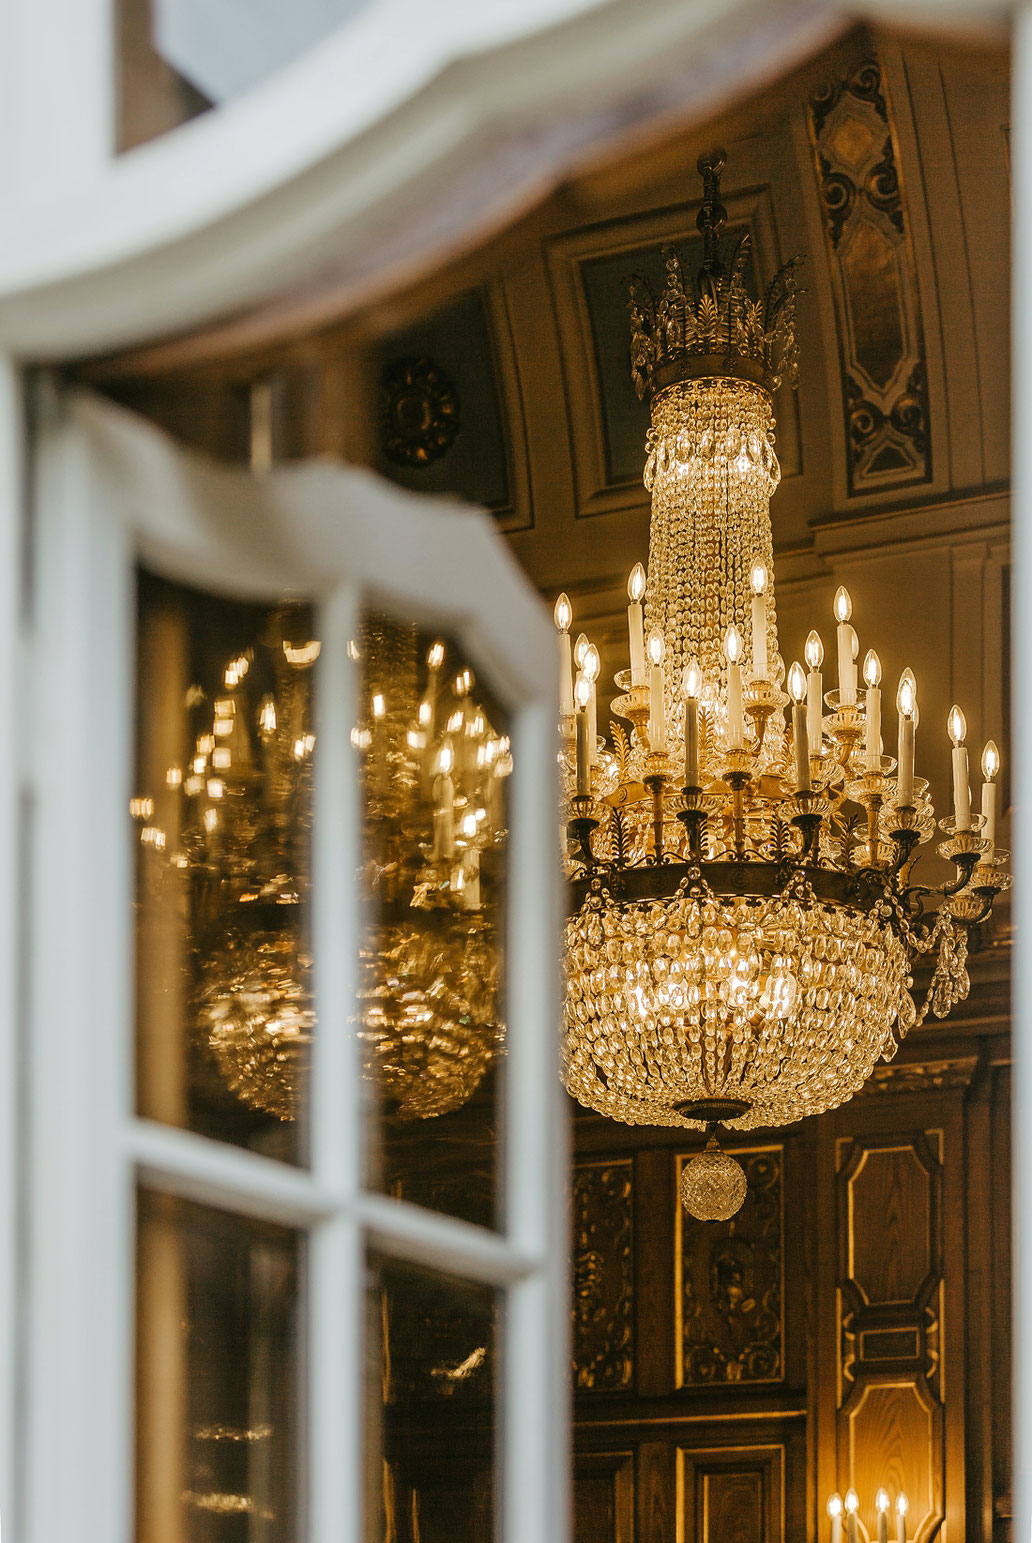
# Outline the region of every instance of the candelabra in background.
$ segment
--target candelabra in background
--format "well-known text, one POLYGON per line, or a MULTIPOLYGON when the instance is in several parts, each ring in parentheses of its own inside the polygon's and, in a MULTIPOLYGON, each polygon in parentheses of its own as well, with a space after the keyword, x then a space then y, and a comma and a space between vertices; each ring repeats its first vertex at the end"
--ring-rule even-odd
POLYGON ((652 498, 648 578, 637 564, 628 581, 630 669, 618 673, 611 748, 596 735, 598 652, 583 636, 571 647, 572 610, 565 594, 554 607, 560 645, 562 757, 574 911, 566 932, 565 1082, 579 1102, 626 1123, 706 1128, 708 1150, 683 1170, 682 1198, 693 1215, 710 1220, 734 1215, 745 1193, 742 1169, 716 1146, 716 1129, 779 1125, 834 1107, 853 1095, 928 1010, 942 1017, 967 992, 966 937, 1008 881, 994 840, 997 748, 987 744, 982 814, 971 813, 963 713, 952 711, 954 806, 938 848, 956 875, 937 890, 911 882, 914 853, 937 829, 926 781, 915 776, 916 682, 908 669, 899 684, 897 757, 883 753, 881 662, 868 651, 858 689, 858 642, 846 588, 835 594, 837 689, 824 692, 822 641, 815 630, 788 673, 778 652, 769 502, 781 478, 774 446, 773 390, 796 370, 794 262, 783 267, 759 302, 746 289, 747 237, 722 255, 721 154, 699 159, 706 193, 698 220, 705 256, 694 284, 673 252, 666 253, 666 285, 658 299, 641 278, 632 283, 632 371, 640 394, 652 400, 644 483, 652 498), (914 967, 925 955, 935 960, 930 987, 919 1007, 911 995, 914 967))
MULTIPOLYGON (((360 717, 351 738, 362 760, 362 867, 357 879, 364 903, 359 965, 358 1028, 367 1050, 369 1072, 400 1117, 429 1118, 455 1108, 471 1096, 501 1045, 499 875, 492 857, 505 835, 505 780, 512 767, 508 738, 496 734, 475 692, 474 678, 441 640, 422 641, 414 628, 379 618, 366 620, 351 653, 362 675, 360 717)), ((153 796, 131 801, 144 851, 159 865, 150 882, 181 883, 188 920, 196 1025, 225 1083, 248 1107, 284 1121, 297 1118, 315 1020, 308 939, 313 731, 311 673, 321 647, 305 633, 300 607, 277 611, 265 637, 224 666, 214 699, 200 686, 191 687, 184 702, 192 752, 186 766, 169 766, 166 779, 180 806, 165 828, 153 824, 153 796)))
MULTIPOLYGON (((846 1543, 858 1543, 859 1514, 860 1502, 856 1491, 851 1487, 846 1494, 844 1503, 837 1491, 827 1502, 827 1513, 830 1519, 830 1543, 843 1543, 843 1516, 845 1516, 846 1543)), ((875 1496, 876 1520, 876 1543, 888 1543, 890 1498, 886 1489, 882 1486, 875 1496)), ((906 1521, 909 1505, 906 1494, 901 1490, 897 1496, 895 1508, 896 1514, 895 1543, 907 1543, 906 1521)))

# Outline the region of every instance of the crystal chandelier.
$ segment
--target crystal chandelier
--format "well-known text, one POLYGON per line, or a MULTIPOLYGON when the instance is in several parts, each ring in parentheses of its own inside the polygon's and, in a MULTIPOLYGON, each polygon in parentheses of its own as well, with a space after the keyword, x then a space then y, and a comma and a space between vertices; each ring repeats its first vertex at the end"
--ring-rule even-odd
POLYGON ((954 813, 940 822, 939 850, 954 876, 936 889, 912 882, 915 853, 937 830, 926 781, 914 775, 917 686, 909 669, 899 682, 897 755, 883 753, 881 663, 868 651, 858 684, 858 644, 844 587, 834 597, 837 689, 824 692, 823 643, 815 630, 788 673, 778 652, 769 502, 779 482, 771 396, 783 377, 796 384, 795 259, 780 270, 761 300, 747 290, 748 237, 722 251, 726 212, 718 200, 723 153, 701 157, 703 262, 694 282, 670 249, 662 293, 637 276, 631 288, 632 372, 638 392, 652 404, 644 480, 652 499, 648 577, 638 564, 628 581, 630 669, 618 673, 611 749, 595 732, 599 653, 582 635, 571 648, 569 599, 557 600, 568 869, 574 912, 567 926, 563 1066, 567 1088, 583 1105, 626 1123, 708 1129, 710 1146, 683 1171, 682 1200, 703 1220, 734 1215, 746 1193, 743 1170, 715 1144, 717 1129, 781 1125, 835 1107, 853 1095, 929 1010, 941 1018, 967 993, 967 928, 985 919, 1007 879, 995 841, 996 745, 984 748, 982 813, 972 813, 963 713, 952 709, 954 813), (912 994, 915 967, 925 955, 935 967, 920 1006, 912 994))
MULTIPOLYGON (((366 1049, 367 1071, 394 1114, 403 1119, 427 1119, 449 1112, 470 1099, 501 1048, 500 867, 494 853, 506 841, 504 784, 512 768, 509 740, 493 730, 470 673, 442 640, 421 645, 416 629, 378 617, 365 620, 350 651, 361 672, 360 713, 351 738, 362 764, 362 862, 358 882, 364 905, 359 954, 357 1029, 366 1049)), ((224 664, 215 694, 193 685, 184 705, 194 751, 187 765, 169 767, 166 782, 177 803, 165 826, 154 824, 155 799, 146 795, 131 801, 142 847, 156 866, 147 882, 181 887, 176 896, 188 919, 196 1040, 207 1048, 222 1081, 251 1110, 285 1121, 297 1119, 315 1025, 308 932, 313 751, 311 674, 321 646, 315 640, 291 641, 306 624, 296 607, 276 612, 262 641, 224 664)))

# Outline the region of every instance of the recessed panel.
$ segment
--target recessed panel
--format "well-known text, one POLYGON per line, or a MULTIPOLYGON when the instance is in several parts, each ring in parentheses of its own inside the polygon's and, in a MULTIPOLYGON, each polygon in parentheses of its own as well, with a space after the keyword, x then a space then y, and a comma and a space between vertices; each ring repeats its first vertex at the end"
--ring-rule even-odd
POLYGON ((375 1256, 370 1261, 367 1280, 367 1368, 365 1421, 367 1482, 365 1539, 371 1543, 493 1543, 497 1536, 498 1335, 499 1305, 494 1289, 375 1256))
POLYGON ((147 1191, 139 1199, 136 1346, 136 1543, 300 1543, 302 1476, 299 1466, 301 1251, 296 1233, 147 1191))
POLYGON ((870 1303, 911 1302, 933 1270, 931 1229, 932 1217, 931 1176, 913 1146, 867 1151, 849 1182, 851 1276, 870 1303))

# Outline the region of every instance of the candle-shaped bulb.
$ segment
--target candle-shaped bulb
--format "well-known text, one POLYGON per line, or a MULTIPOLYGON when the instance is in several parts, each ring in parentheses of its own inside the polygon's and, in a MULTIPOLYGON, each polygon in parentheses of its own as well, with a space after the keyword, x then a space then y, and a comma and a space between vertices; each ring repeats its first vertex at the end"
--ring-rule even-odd
POLYGON ((434 670, 439 670, 444 661, 445 653, 444 643, 437 641, 431 645, 427 657, 427 662, 430 668, 434 670))
POLYGON ((560 633, 568 633, 572 620, 572 608, 568 595, 564 592, 559 595, 556 601, 553 613, 555 625, 560 633))
POLYGON ((996 743, 990 739, 986 744, 982 752, 981 766, 984 780, 988 783, 993 783, 999 774, 1001 763, 1000 754, 996 743))
POLYGON ((880 685, 882 673, 879 655, 873 650, 869 650, 864 658, 863 674, 866 685, 870 688, 876 688, 880 685))
POLYGON ((685 667, 682 676, 682 689, 685 700, 698 701, 702 691, 702 672, 697 660, 693 657, 685 667))
POLYGON ((859 1498, 856 1491, 851 1487, 847 1492, 845 1498, 845 1509, 848 1514, 854 1515, 858 1512, 859 1506, 859 1498))
POLYGON ((600 656, 597 647, 590 642, 584 652, 581 669, 589 682, 594 682, 598 678, 600 671, 600 656))
POLYGON ((454 761, 454 754, 450 742, 445 741, 438 753, 436 768, 437 774, 446 776, 451 772, 454 761))
POLYGON ((839 586, 834 599, 834 613, 839 624, 850 621, 852 610, 851 599, 848 592, 844 586, 839 586))
POLYGON ((915 714, 917 697, 916 682, 911 670, 907 667, 901 675, 897 693, 897 709, 900 714, 906 717, 911 717, 915 714))
POLYGON ((656 666, 662 664, 665 654, 665 644, 662 632, 657 628, 653 628, 649 635, 647 643, 647 652, 651 665, 656 666))
POLYGON ((578 636, 574 645, 573 655, 574 663, 578 670, 582 669, 586 651, 590 645, 586 634, 582 632, 578 636))
POLYGON ((743 649, 743 643, 741 635, 736 625, 732 623, 728 628, 725 635, 724 650, 727 661, 731 664, 736 664, 741 660, 743 649))
POLYGON ((583 672, 578 675, 574 689, 574 696, 577 707, 585 710, 590 699, 591 687, 590 681, 583 672))
POLYGON ((807 664, 811 670, 819 670, 823 664, 824 650, 822 641, 816 630, 811 630, 806 639, 804 653, 807 664))
POLYGON ((948 715, 947 724, 948 733, 954 747, 958 747, 962 744, 966 737, 967 728, 965 715, 959 706, 954 703, 948 715))
POLYGON ((880 1488, 877 1493, 876 1498, 876 1506, 877 1510, 880 1514, 887 1513, 889 1506, 889 1498, 888 1494, 884 1488, 880 1488))
POLYGON ((896 1506, 897 1514, 904 1517, 907 1513, 909 1504, 906 1494, 901 1491, 897 1499, 896 1506))
POLYGON ((750 582, 753 593, 760 596, 766 593, 768 582, 768 571, 766 566, 758 556, 753 562, 750 574, 750 582))
POLYGON ((635 564, 629 576, 627 587, 628 596, 631 602, 636 603, 641 601, 644 595, 646 586, 646 577, 644 568, 640 562, 635 564))
POLYGON ((807 685, 805 673, 798 661, 794 661, 788 673, 788 689, 793 701, 800 704, 806 699, 807 685))
POLYGON ((842 1515, 843 1507, 843 1503, 840 1496, 836 1491, 829 1499, 827 1503, 827 1512, 830 1518, 837 1518, 842 1515))

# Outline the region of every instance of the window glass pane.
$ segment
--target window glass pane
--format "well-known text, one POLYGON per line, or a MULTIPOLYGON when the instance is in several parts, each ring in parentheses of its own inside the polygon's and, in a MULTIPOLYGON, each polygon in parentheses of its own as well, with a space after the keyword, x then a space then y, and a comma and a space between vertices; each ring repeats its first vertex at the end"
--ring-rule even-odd
POLYGON ((367 1517, 365 1536, 372 1543, 491 1543, 497 1536, 496 1440, 498 1384, 498 1294, 491 1288, 429 1272, 383 1258, 372 1259, 369 1272, 366 1436, 367 1440, 367 1517))
POLYGON ((130 809, 138 829, 137 928, 138 1108, 143 1115, 290 1161, 302 1161, 306 1148, 308 1050, 314 1026, 308 937, 312 759, 312 684, 318 645, 311 640, 311 617, 307 607, 256 607, 184 589, 141 574, 139 586, 137 706, 137 794, 130 809))
POLYGON ((506 791, 511 759, 505 714, 461 651, 446 637, 375 613, 365 617, 356 646, 361 664, 360 714, 353 736, 363 765, 363 924, 359 980, 360 1029, 366 1049, 368 1099, 367 1182, 398 1197, 487 1226, 496 1222, 504 990, 502 949, 507 836, 506 791))
POLYGON ((297 1236, 286 1230, 148 1192, 140 1192, 138 1218, 136 1543, 299 1543, 299 1283, 302 1250, 297 1236))

